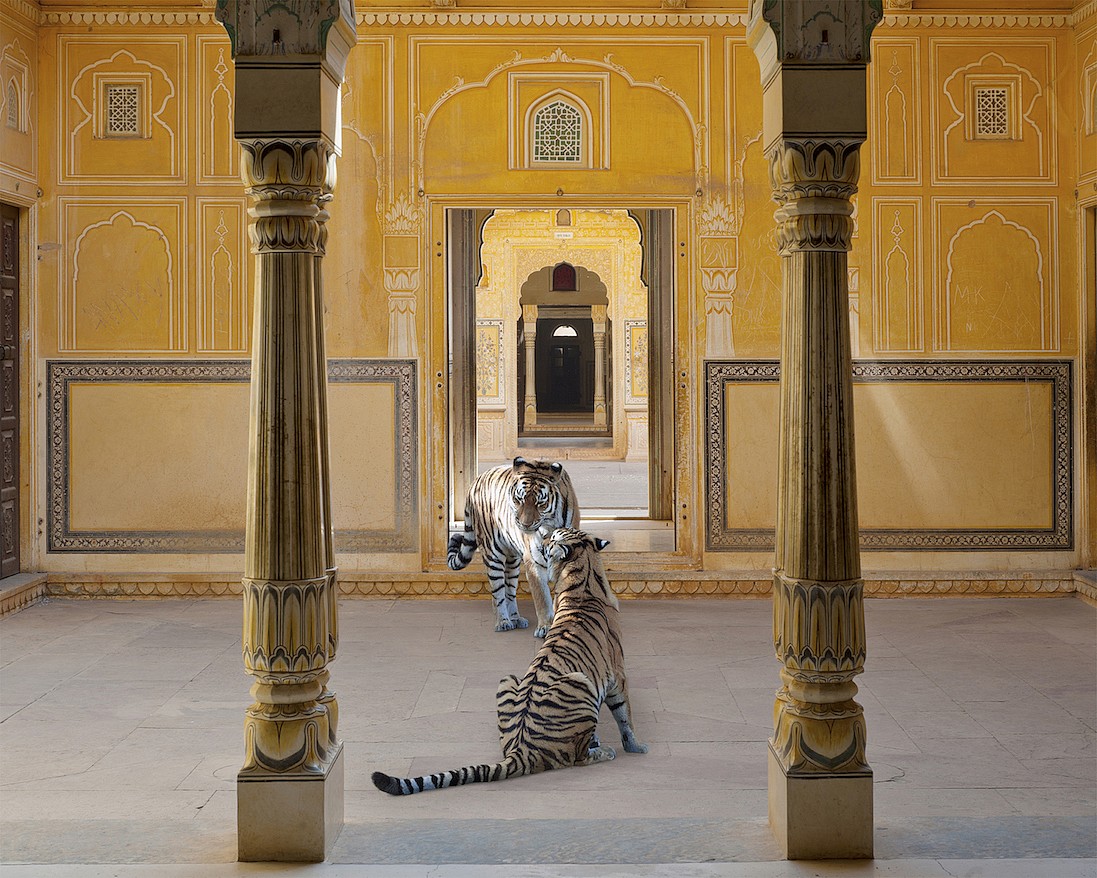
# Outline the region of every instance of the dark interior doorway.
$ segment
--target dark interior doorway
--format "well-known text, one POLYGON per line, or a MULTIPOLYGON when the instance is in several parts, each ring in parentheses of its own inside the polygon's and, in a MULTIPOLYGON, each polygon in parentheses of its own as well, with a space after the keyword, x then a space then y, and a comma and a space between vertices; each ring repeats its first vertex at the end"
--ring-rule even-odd
POLYGON ((538 323, 535 349, 537 406, 538 411, 556 413, 592 413, 594 409, 594 362, 593 321, 589 318, 539 318, 538 323))

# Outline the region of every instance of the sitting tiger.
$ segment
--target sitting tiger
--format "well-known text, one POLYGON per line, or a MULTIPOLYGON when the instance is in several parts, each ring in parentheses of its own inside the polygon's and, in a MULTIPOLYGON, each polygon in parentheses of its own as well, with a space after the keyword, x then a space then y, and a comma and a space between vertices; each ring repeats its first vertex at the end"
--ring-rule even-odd
POLYGON ((519 567, 525 557, 527 579, 537 615, 536 637, 544 637, 552 620, 552 602, 548 564, 542 548, 545 537, 558 527, 579 527, 579 508, 570 477, 559 462, 529 461, 519 456, 509 465, 503 465, 480 473, 470 488, 465 507, 464 531, 452 536, 449 542, 447 564, 454 571, 468 566, 476 547, 480 548, 487 570, 496 619, 496 632, 528 627, 528 621, 519 615, 516 598, 519 567))
POLYGON ((601 706, 605 701, 618 725, 626 752, 647 753, 647 746, 638 741, 632 729, 619 626, 619 603, 611 588, 598 553, 609 543, 577 530, 564 528, 556 530, 544 544, 557 590, 555 615, 547 635, 523 679, 510 675, 501 681, 497 696, 499 730, 504 759, 498 763, 476 765, 415 778, 395 778, 381 772, 372 773, 373 784, 390 795, 404 795, 461 784, 496 781, 561 768, 614 759, 615 750, 599 744, 595 732, 601 706))

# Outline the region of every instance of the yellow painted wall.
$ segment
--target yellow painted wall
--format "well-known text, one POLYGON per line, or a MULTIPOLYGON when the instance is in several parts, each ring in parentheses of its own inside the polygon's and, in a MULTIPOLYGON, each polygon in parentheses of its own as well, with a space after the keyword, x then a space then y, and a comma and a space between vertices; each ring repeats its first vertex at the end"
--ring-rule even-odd
MULTIPOLYGON (((1050 390, 1047 386, 1028 387, 1021 384, 931 384, 911 382, 899 385, 857 384, 854 395, 859 513, 862 528, 927 529, 1047 528, 1051 525, 1054 502, 1050 421, 1050 390)), ((728 391, 728 528, 773 528, 776 521, 776 502, 769 475, 777 469, 777 384, 738 386, 728 391)))
MULTIPOLYGON (((450 13, 409 2, 359 6, 359 44, 352 52, 343 94, 342 148, 324 271, 329 357, 414 360, 418 366, 416 433, 417 509, 433 509, 445 489, 447 404, 438 379, 447 369, 441 210, 451 206, 526 208, 674 207, 677 211, 675 381, 679 551, 656 566, 728 570, 768 566, 764 554, 705 551, 704 360, 769 360, 778 354, 781 302, 768 169, 761 145, 761 90, 757 63, 745 39, 745 4, 694 3, 682 14, 655 9, 596 21, 579 7, 506 5, 545 14, 537 21, 487 3, 450 13), (582 169, 528 167, 527 114, 543 97, 563 89, 588 109, 594 145, 582 169)), ((52 475, 43 405, 31 390, 51 361, 158 359, 204 362, 248 357, 253 263, 247 251, 246 210, 231 133, 233 74, 227 39, 207 7, 157 6, 153 13, 91 4, 64 8, 5 0, 0 3, 2 77, 27 81, 27 131, 3 127, 0 191, 29 205, 36 248, 32 349, 25 405, 42 422, 27 449, 39 491, 27 490, 26 504, 39 504, 52 475), (119 84, 137 88, 136 134, 111 138, 104 89, 119 84)), ((980 10, 947 20, 915 3, 913 13, 891 13, 874 35, 869 79, 870 135, 863 154, 850 278, 855 357, 927 360, 1065 359, 1074 362, 1074 398, 1093 377, 1086 369, 1078 201, 1097 184, 1097 12, 1087 4, 1004 22, 980 10), (1007 138, 977 139, 969 126, 974 88, 1004 88, 1011 111, 1007 138)), ((211 437, 232 435, 242 415, 225 390, 187 386, 187 405, 149 405, 147 390, 123 384, 74 390, 70 423, 72 525, 93 529, 202 520, 207 506, 226 524, 236 515, 226 479, 184 479, 205 457, 211 437), (139 492, 124 482, 125 461, 152 454, 161 432, 171 463, 139 492), (216 422, 197 431, 197 410, 216 422)), ((1039 468, 1053 436, 1035 427, 1015 457, 985 459, 1010 445, 968 419, 928 452, 941 430, 907 435, 892 428, 904 418, 937 416, 952 396, 911 392, 873 400, 861 390, 868 441, 861 477, 863 514, 876 523, 974 521, 989 527, 1042 517, 1044 509, 1017 484, 997 495, 984 484, 1015 464, 1039 468), (960 498, 939 516, 915 473, 903 484, 930 505, 891 510, 875 483, 887 466, 870 455, 885 439, 895 457, 913 464, 959 446, 960 498)), ((401 499, 391 475, 400 451, 390 442, 395 425, 359 400, 345 408, 345 417, 369 419, 368 432, 344 425, 333 436, 333 457, 346 472, 335 501, 336 527, 388 526, 401 499), (361 462, 379 455, 381 478, 361 462)), ((730 430, 729 466, 754 470, 751 489, 728 494, 734 521, 765 522, 774 498, 766 480, 774 413, 758 404, 751 431, 730 430)), ((357 569, 420 570, 437 562, 443 526, 424 514, 412 550, 350 558, 357 569)), ((28 554, 41 569, 148 569, 147 557, 46 551, 46 536, 29 536, 28 554)), ((965 560, 974 566, 1070 567, 1082 561, 1079 548, 1050 554, 981 553, 965 560)), ((963 406, 1014 425, 1031 400, 965 386, 963 406)), ((226 569, 239 557, 191 552, 156 559, 156 570, 226 569)), ((958 556, 929 552, 916 557, 873 555, 868 564, 950 569, 958 556)))

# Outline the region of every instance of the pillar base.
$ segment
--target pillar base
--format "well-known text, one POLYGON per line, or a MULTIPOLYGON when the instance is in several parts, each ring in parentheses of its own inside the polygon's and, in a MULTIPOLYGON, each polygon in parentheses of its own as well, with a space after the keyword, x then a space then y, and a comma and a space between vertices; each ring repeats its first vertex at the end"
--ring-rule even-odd
POLYGON ((768 752, 768 797, 770 826, 786 858, 791 860, 828 859, 873 859, 873 780, 871 771, 857 774, 811 774, 789 775, 773 750, 771 742, 768 752))
POLYGON ((322 862, 330 852, 343 826, 344 814, 344 781, 343 746, 341 742, 324 776, 314 777, 237 777, 238 821, 238 860, 244 862, 322 862))

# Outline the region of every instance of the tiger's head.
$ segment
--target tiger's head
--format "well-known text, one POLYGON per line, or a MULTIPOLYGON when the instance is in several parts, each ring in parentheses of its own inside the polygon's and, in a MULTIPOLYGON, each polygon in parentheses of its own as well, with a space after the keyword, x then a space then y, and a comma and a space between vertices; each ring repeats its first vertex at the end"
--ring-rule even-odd
POLYGON ((559 462, 529 461, 519 456, 513 459, 514 478, 512 492, 515 520, 518 526, 523 532, 531 534, 552 529, 559 523, 558 517, 561 494, 559 483, 564 470, 559 462))
POLYGON ((544 543, 545 552, 550 564, 550 577, 556 584, 557 601, 594 596, 619 609, 619 602, 608 581, 599 553, 609 545, 609 541, 572 528, 557 528, 544 543))

